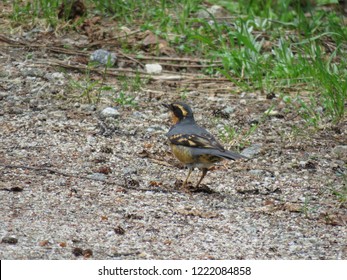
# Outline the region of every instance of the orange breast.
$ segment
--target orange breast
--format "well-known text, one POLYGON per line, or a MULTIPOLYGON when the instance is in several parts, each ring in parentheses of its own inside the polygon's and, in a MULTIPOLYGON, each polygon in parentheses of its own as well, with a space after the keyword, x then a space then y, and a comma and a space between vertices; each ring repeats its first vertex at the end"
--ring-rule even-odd
POLYGON ((185 164, 189 164, 194 162, 194 160, 191 153, 190 148, 178 145, 172 145, 171 143, 171 149, 176 158, 180 161, 185 164))

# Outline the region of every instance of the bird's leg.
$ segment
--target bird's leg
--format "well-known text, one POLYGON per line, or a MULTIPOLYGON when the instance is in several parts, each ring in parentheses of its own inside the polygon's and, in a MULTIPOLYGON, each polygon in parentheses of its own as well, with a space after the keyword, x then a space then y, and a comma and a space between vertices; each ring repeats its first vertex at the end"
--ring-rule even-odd
POLYGON ((201 182, 207 173, 208 172, 208 168, 202 168, 202 175, 199 181, 196 186, 196 188, 198 188, 201 182))
POLYGON ((194 168, 190 167, 188 169, 188 174, 182 186, 182 188, 185 188, 189 178, 193 169, 194 168))

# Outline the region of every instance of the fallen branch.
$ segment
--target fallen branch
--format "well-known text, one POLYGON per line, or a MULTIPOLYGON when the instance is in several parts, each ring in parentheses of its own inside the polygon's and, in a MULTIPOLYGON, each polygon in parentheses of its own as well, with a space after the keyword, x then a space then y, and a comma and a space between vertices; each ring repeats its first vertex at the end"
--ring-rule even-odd
MULTIPOLYGON (((149 191, 156 192, 169 192, 166 190, 158 187, 154 189, 155 188, 140 188, 132 186, 126 185, 121 185, 113 180, 103 180, 86 176, 68 173, 67 173, 57 170, 51 168, 43 167, 37 167, 21 165, 11 165, 1 164, 0 162, 0 167, 11 169, 21 169, 37 171, 44 171, 49 173, 52 174, 60 175, 66 177, 71 177, 88 180, 95 181, 111 185, 116 185, 125 188, 138 191, 145 192, 149 191)), ((2 188, 4 189, 0 189, 0 190, 7 191, 22 191, 22 189, 20 190, 14 190, 6 188, 2 188)))

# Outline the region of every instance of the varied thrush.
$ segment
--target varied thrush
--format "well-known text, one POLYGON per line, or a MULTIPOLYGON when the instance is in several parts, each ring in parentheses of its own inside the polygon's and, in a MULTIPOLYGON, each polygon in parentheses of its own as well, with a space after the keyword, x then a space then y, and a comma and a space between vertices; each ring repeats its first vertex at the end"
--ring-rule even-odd
POLYGON ((174 124, 166 135, 168 137, 172 152, 178 160, 188 167, 189 171, 182 187, 185 188, 192 171, 196 167, 202 170, 202 175, 196 186, 197 189, 207 172, 209 167, 224 159, 233 160, 247 157, 240 154, 226 150, 214 137, 214 136, 205 129, 197 125, 195 121, 192 109, 187 104, 180 102, 176 102, 171 104, 161 104, 170 110, 172 122, 174 124))

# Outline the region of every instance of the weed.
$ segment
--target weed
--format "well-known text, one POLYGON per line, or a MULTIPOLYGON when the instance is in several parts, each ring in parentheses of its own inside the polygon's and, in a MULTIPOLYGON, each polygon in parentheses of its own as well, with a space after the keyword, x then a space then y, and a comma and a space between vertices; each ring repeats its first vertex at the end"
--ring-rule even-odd
POLYGON ((302 117, 308 124, 313 126, 318 129, 318 125, 321 119, 321 113, 319 110, 319 106, 317 106, 316 99, 311 95, 309 99, 309 102, 306 102, 302 99, 298 95, 297 100, 300 106, 299 113, 302 117))
POLYGON ((136 107, 137 106, 137 102, 134 100, 135 98, 136 97, 125 94, 123 91, 120 91, 118 97, 115 98, 114 101, 117 104, 123 106, 127 105, 136 107))
POLYGON ((240 129, 240 130, 234 128, 228 125, 224 125, 222 129, 219 130, 219 137, 222 141, 230 144, 237 143, 238 143, 239 148, 241 149, 249 145, 249 137, 254 133, 258 126, 258 124, 253 124, 255 125, 251 125, 249 129, 245 132, 240 129))
POLYGON ((107 64, 103 68, 101 80, 97 80, 93 78, 91 74, 91 70, 100 65, 95 62, 89 62, 86 69, 85 74, 82 81, 77 81, 71 80, 70 83, 71 86, 81 91, 80 98, 86 98, 88 103, 97 104, 100 102, 102 91, 114 91, 113 87, 106 84, 107 74, 107 70, 110 66, 110 57, 107 64))
POLYGON ((248 130, 246 131, 237 130, 232 127, 228 125, 224 125, 222 129, 219 131, 219 135, 222 140, 229 143, 235 142, 239 143, 239 148, 243 148, 249 145, 249 138, 268 117, 271 113, 271 112, 274 108, 273 104, 269 109, 265 111, 260 120, 255 123, 251 124, 248 130))
POLYGON ((342 184, 338 186, 330 188, 331 193, 336 197, 339 202, 341 208, 342 206, 347 207, 347 174, 340 172, 342 173, 338 173, 338 176, 341 177, 342 181, 342 184))
POLYGON ((308 218, 309 218, 310 211, 311 213, 312 211, 312 210, 310 206, 310 200, 308 196, 305 196, 304 199, 304 203, 301 209, 302 213, 304 213, 305 217, 308 218))
POLYGON ((140 73, 136 73, 135 77, 130 78, 126 76, 120 76, 118 79, 122 91, 128 91, 135 92, 141 90, 144 85, 148 82, 148 79, 144 78, 140 78, 142 77, 138 74, 140 73))

